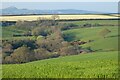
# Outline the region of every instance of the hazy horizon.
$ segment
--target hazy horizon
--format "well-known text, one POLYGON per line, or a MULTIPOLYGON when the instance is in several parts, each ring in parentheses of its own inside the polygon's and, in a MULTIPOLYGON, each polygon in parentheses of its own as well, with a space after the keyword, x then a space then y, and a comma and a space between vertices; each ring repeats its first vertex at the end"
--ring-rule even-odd
POLYGON ((2 6, 3 9, 9 7, 15 7, 19 9, 23 9, 38 10, 55 10, 68 9, 83 10, 91 11, 104 12, 109 12, 114 13, 118 12, 118 3, 116 2, 4 2, 3 1, 2 6))

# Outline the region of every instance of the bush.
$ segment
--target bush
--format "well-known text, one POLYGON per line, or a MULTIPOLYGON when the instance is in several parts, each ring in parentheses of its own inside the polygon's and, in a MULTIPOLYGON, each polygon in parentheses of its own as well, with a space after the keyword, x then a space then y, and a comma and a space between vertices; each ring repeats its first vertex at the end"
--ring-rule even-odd
POLYGON ((26 31, 24 34, 24 36, 31 36, 31 31, 26 31))
POLYGON ((87 23, 82 26, 84 27, 91 27, 93 25, 91 24, 87 23))
POLYGON ((20 47, 13 52, 10 56, 12 57, 13 63, 23 63, 28 62, 32 60, 33 60, 33 54, 27 46, 24 46, 20 47))
POLYGON ((70 46, 66 47, 63 47, 61 48, 59 53, 60 53, 61 56, 71 55, 75 55, 78 54, 77 50, 74 48, 76 47, 70 46))
POLYGON ((19 29, 21 29, 28 30, 28 31, 32 29, 33 29, 34 26, 38 26, 37 25, 35 21, 17 21, 15 26, 19 29))
POLYGON ((10 43, 6 43, 3 47, 3 50, 1 51, 9 53, 13 52, 13 47, 10 43))
POLYGON ((11 63, 14 63, 12 57, 10 56, 5 57, 5 60, 2 62, 5 63, 9 63, 7 64, 11 63))
POLYGON ((34 52, 35 59, 39 60, 40 59, 46 59, 50 56, 48 54, 50 53, 46 50, 42 48, 38 48, 40 49, 35 49, 34 52))
POLYGON ((34 40, 30 40, 28 39, 26 40, 15 40, 11 42, 11 43, 13 47, 13 49, 16 49, 24 45, 28 45, 26 46, 30 47, 30 49, 35 49, 36 47, 35 41, 34 40))
POLYGON ((46 36, 50 34, 52 32, 51 29, 47 28, 46 30, 46 27, 37 27, 32 30, 32 35, 35 36, 40 36, 38 35, 46 36))
POLYGON ((103 37, 104 38, 105 38, 107 34, 111 32, 109 29, 105 28, 103 29, 99 32, 99 35, 103 37))
POLYGON ((71 23, 60 23, 59 26, 61 26, 61 30, 68 30, 69 29, 78 27, 78 25, 71 23))

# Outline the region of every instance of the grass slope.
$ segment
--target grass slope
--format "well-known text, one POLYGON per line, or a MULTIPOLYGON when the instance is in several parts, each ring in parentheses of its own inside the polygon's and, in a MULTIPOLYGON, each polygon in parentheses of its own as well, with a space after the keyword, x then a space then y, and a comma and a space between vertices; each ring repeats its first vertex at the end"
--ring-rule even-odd
MULTIPOLYGON (((33 36, 25 36, 13 37, 13 33, 14 35, 18 34, 16 35, 23 34, 29 30, 23 29, 19 29, 15 27, 17 26, 7 26, 9 27, 4 27, 0 28, 2 29, 2 40, 19 40, 32 39, 34 40, 36 38, 33 36)), ((0 37, 0 39, 1 39, 1 38, 0 37)))
MULTIPOLYGON (((72 23, 78 25, 90 24, 95 25, 95 24, 106 25, 118 25, 118 20, 87 20, 85 21, 62 21, 62 23, 72 23)), ((4 27, 0 28, 0 31, 2 28, 2 36, 3 38, 7 38, 7 39, 11 38, 13 34, 22 34, 27 31, 29 30, 25 29, 19 29, 15 27, 17 26, 7 26, 9 27, 4 27)))
POLYGON ((5 38, 9 38, 13 37, 13 34, 21 34, 26 31, 24 30, 17 29, 15 26, 10 26, 8 27, 2 27, 2 37, 5 38))
POLYGON ((118 25, 118 20, 85 20, 81 21, 70 21, 66 23, 72 23, 78 25, 90 24, 93 25, 97 24, 102 25, 118 25))
POLYGON ((28 63, 22 64, 9 64, 3 65, 3 78, 96 78, 101 77, 101 78, 105 77, 109 78, 113 78, 117 77, 118 63, 118 58, 117 60, 118 52, 116 51, 112 52, 101 52, 95 53, 85 54, 70 56, 63 57, 51 59, 36 61, 28 63))
POLYGON ((101 51, 105 50, 103 51, 110 50, 118 50, 118 27, 96 27, 92 28, 83 28, 75 29, 64 31, 64 34, 68 35, 69 37, 65 39, 68 41, 81 40, 86 41, 93 40, 93 42, 91 42, 83 45, 82 44, 83 48, 89 47, 96 51, 100 51, 103 50, 101 51), (106 28, 110 30, 112 32, 107 35, 106 34, 106 38, 101 37, 98 33, 103 29, 106 28))
MULTIPOLYGON (((62 33, 69 35, 67 36, 69 37, 65 40, 71 41, 78 40, 89 41, 87 40, 92 40, 94 41, 83 45, 81 46, 84 48, 85 48, 89 47, 96 51, 107 51, 105 52, 97 52, 88 54, 84 54, 71 56, 62 57, 51 59, 41 60, 23 64, 7 64, 3 65, 3 78, 95 78, 102 77, 113 78, 117 77, 118 65, 118 61, 117 56, 118 56, 117 52, 118 48, 118 27, 112 26, 114 27, 108 27, 103 26, 103 27, 86 28, 82 28, 67 30, 62 33), (104 28, 108 28, 112 32, 107 35, 107 38, 102 38, 102 37, 98 35, 98 32, 104 28), (112 51, 109 51, 110 50, 112 51)), ((2 33, 3 31, 3 38, 13 39, 14 38, 10 36, 13 34, 21 34, 25 31, 23 30, 13 30, 16 28, 12 27, 4 27, 2 33)), ((15 39, 21 39, 21 37, 15 37, 15 39)), ((101 25, 103 23, 102 21, 101 25)), ((115 23, 114 20, 113 22, 115 23)), ((95 23, 97 23, 96 21, 95 23)), ((75 24, 77 24, 76 22, 75 24)), ((23 37, 22 38, 23 40, 23 37)))

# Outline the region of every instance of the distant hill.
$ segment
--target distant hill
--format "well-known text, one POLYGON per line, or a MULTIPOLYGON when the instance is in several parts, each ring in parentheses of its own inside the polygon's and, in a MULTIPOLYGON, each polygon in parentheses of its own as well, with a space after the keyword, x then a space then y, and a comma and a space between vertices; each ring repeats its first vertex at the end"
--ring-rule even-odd
POLYGON ((82 10, 68 9, 54 10, 35 10, 23 9, 19 9, 15 7, 7 7, 9 8, 1 9, 0 8, 0 13, 1 11, 0 15, 18 15, 31 14, 96 14, 100 12, 90 11, 82 10))

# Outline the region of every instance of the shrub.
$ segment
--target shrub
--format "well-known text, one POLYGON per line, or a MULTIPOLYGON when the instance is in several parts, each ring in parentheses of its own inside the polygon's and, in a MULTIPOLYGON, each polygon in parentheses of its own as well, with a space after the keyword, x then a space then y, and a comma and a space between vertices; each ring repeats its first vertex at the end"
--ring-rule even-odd
POLYGON ((91 27, 93 25, 91 24, 87 23, 82 26, 84 27, 91 27))
POLYGON ((34 57, 30 55, 34 55, 33 54, 27 46, 23 46, 21 47, 20 47, 13 52, 10 56, 12 57, 14 63, 23 63, 31 61, 33 58, 31 57, 34 57))
POLYGON ((11 56, 8 56, 4 58, 6 59, 2 62, 5 63, 14 63, 12 57, 11 56))
POLYGON ((1 51, 9 53, 13 52, 13 47, 10 43, 6 43, 3 47, 3 50, 1 51))
POLYGON ((70 46, 66 47, 63 47, 61 48, 59 53, 60 53, 61 56, 72 55, 78 54, 77 50, 74 48, 76 47, 70 46))
POLYGON ((61 26, 61 30, 68 30, 69 29, 78 27, 78 25, 71 23, 59 23, 59 26, 61 26))
POLYGON ((40 49, 35 49, 34 52, 35 59, 39 60, 40 59, 45 59, 49 57, 49 54, 48 56, 49 52, 48 51, 42 48, 38 48, 40 49))
POLYGON ((46 27, 37 27, 32 30, 32 35, 36 36, 43 35, 41 36, 46 36, 50 34, 51 33, 51 29, 49 28, 46 29, 46 27))
POLYGON ((105 38, 107 34, 111 32, 109 29, 105 28, 103 29, 99 32, 99 35, 103 37, 104 38, 105 38))

